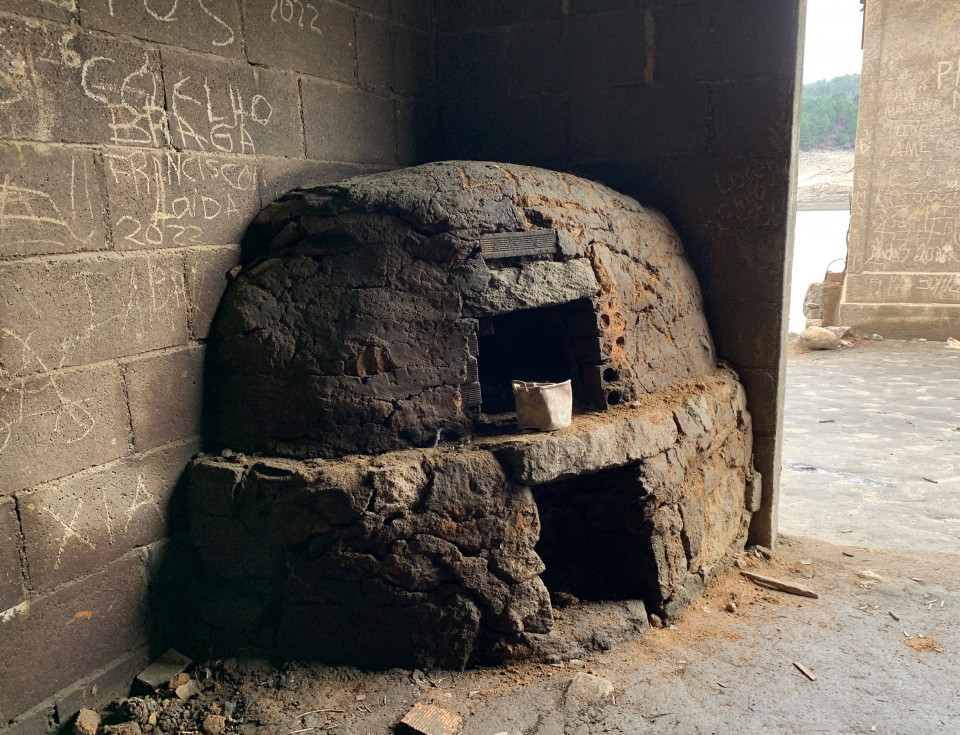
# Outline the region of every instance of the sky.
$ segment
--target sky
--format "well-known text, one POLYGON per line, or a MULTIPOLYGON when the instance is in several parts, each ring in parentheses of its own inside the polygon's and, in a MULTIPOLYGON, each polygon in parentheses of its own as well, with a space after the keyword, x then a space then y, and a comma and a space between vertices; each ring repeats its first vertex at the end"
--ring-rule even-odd
POLYGON ((861 44, 862 16, 860 0, 807 0, 806 27, 803 78, 804 84, 848 74, 860 72, 862 60, 861 44))

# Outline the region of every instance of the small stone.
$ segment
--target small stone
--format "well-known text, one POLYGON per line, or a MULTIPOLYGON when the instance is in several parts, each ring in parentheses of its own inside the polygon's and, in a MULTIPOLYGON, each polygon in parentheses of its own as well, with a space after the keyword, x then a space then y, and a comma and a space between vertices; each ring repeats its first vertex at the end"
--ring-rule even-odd
POLYGON ((579 605, 581 601, 577 597, 569 593, 561 591, 556 591, 551 593, 551 601, 554 608, 562 609, 568 607, 579 605))
POLYGON ((143 698, 137 697, 131 697, 125 701, 120 709, 121 712, 126 715, 127 719, 135 721, 142 725, 147 724, 151 711, 151 702, 143 698))
POLYGON ((747 565, 746 560, 738 556, 734 561, 735 566, 739 569, 746 569, 747 565))
POLYGON ((876 341, 881 341, 884 339, 882 335, 876 333, 872 333, 874 334, 871 334, 870 339, 876 341))
POLYGON ((177 687, 175 690, 176 696, 181 700, 186 701, 200 694, 201 690, 197 682, 191 679, 177 687))
POLYGON ((230 269, 226 274, 226 278, 229 280, 233 280, 239 276, 242 271, 242 265, 237 265, 230 269))
POLYGON ((800 335, 800 340, 803 348, 809 350, 833 350, 840 348, 840 338, 835 334, 827 329, 817 326, 806 328, 800 335))
POLYGON ((854 335, 854 331, 851 327, 845 326, 831 326, 824 329, 826 329, 834 334, 842 340, 852 338, 854 335))
POLYGON ((87 709, 81 709, 77 715, 74 725, 74 732, 78 735, 95 735, 100 725, 101 718, 97 712, 87 709))
POLYGON ((614 686, 608 679, 581 672, 574 676, 567 688, 566 695, 568 699, 573 698, 585 704, 596 703, 612 697, 614 693, 614 686))
POLYGON ((757 554, 758 558, 762 558, 768 560, 772 560, 773 556, 772 550, 766 547, 757 545, 753 547, 756 554, 757 554))
POLYGON ((121 724, 105 726, 103 730, 106 735, 142 735, 142 731, 140 725, 134 722, 121 723, 121 724))
POLYGON ((168 685, 170 689, 175 690, 180 686, 188 682, 191 678, 189 674, 183 673, 178 673, 171 678, 168 685))
POLYGON ((209 715, 204 718, 202 725, 202 731, 207 735, 221 735, 226 728, 226 718, 221 715, 209 715))
POLYGON ((649 614, 649 622, 652 628, 663 628, 663 622, 661 618, 655 614, 649 614))
POLYGON ((725 605, 725 610, 730 613, 737 613, 737 607, 736 602, 730 601, 725 605))

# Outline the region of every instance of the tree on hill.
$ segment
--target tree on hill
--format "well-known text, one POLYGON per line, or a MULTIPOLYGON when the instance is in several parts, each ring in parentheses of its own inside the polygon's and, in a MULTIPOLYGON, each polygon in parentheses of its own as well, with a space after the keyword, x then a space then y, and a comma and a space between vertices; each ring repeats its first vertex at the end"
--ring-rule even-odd
POLYGON ((851 74, 828 80, 823 80, 803 86, 803 91, 800 130, 800 147, 804 150, 815 148, 848 148, 853 146, 855 141, 859 98, 860 74, 851 74))

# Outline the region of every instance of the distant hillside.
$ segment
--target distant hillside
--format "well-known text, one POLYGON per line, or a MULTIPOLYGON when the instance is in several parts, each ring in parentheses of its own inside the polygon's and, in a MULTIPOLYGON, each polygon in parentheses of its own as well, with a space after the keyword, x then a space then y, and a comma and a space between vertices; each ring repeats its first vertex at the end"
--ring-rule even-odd
POLYGON ((855 142, 859 96, 860 74, 849 74, 832 79, 814 82, 803 87, 800 133, 800 147, 804 150, 815 148, 852 148, 855 142))

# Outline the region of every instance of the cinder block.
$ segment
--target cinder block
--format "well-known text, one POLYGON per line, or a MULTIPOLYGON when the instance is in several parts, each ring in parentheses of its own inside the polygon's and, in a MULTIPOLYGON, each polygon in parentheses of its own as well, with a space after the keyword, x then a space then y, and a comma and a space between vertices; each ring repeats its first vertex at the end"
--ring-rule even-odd
POLYGON ((71 30, 49 23, 5 19, 0 34, 9 69, 4 81, 9 90, 0 109, 0 137, 48 142, 111 143, 120 145, 163 146, 168 141, 158 53, 134 42, 114 37, 71 30), (37 60, 34 64, 23 63, 27 59, 37 60))
POLYGON ((288 69, 346 82, 353 82, 356 77, 356 51, 355 10, 326 0, 313 0, 307 5, 284 0, 273 3, 260 0, 243 0, 243 13, 245 28, 256 30, 245 35, 247 57, 250 62, 277 68, 288 69))
POLYGON ((702 85, 676 85, 671 88, 633 86, 591 89, 589 85, 580 98, 580 104, 567 106, 565 110, 570 122, 570 151, 575 160, 614 160, 642 162, 646 165, 649 158, 656 157, 702 154, 705 149, 707 102, 707 92, 702 85))
POLYGON ((398 161, 401 165, 416 165, 437 159, 440 155, 441 145, 437 104, 433 99, 410 100, 398 99, 396 104, 398 161))
POLYGON ((154 542, 165 535, 171 495, 190 457, 198 451, 199 443, 195 438, 129 458, 20 493, 18 497, 31 583, 35 589, 46 590, 101 568, 134 548, 154 542))
POLYGON ((392 44, 390 24, 386 19, 362 14, 357 17, 357 42, 358 78, 360 85, 367 89, 382 90, 390 88, 392 77, 392 44))
POLYGON ((388 11, 388 0, 345 0, 347 4, 357 8, 368 12, 385 16, 388 11))
POLYGON ((65 690, 60 691, 55 695, 57 718, 60 723, 67 723, 81 708, 100 709, 112 702, 129 696, 132 684, 138 673, 146 667, 150 660, 149 646, 141 646, 134 650, 124 654, 65 690))
POLYGON ((683 80, 734 80, 759 76, 758 70, 762 70, 762 76, 790 79, 795 75, 799 10, 797 2, 770 3, 765 0, 744 0, 734 3, 717 3, 710 0, 700 0, 693 4, 657 3, 653 9, 655 48, 654 80, 661 83, 683 80))
POLYGON ((0 498, 0 611, 4 611, 20 603, 23 598, 23 588, 22 584, 18 529, 19 525, 15 509, 15 501, 11 498, 0 498))
POLYGON ((306 127, 307 157, 314 159, 383 164, 396 163, 396 145, 393 101, 388 98, 333 86, 314 79, 302 78, 304 116, 306 127))
POLYGON ((0 619, 0 659, 3 663, 3 685, 0 689, 0 721, 6 721, 88 673, 142 644, 145 639, 144 578, 138 558, 126 558, 87 578, 24 605, 15 613, 0 619))
MULTIPOLYGON (((503 96, 503 81, 516 73, 510 69, 507 59, 508 34, 500 29, 439 37, 439 45, 437 50, 438 68, 442 70, 440 77, 441 98, 454 102, 461 101, 479 106, 503 96)), ((462 122, 460 115, 452 115, 452 122, 462 122)))
POLYGON ((563 46, 562 26, 559 20, 550 20, 540 23, 514 27, 507 31, 505 76, 501 80, 513 96, 536 96, 574 90, 578 93, 585 91, 574 86, 567 72, 568 63, 563 46))
POLYGON ((199 345, 140 357, 123 362, 125 383, 129 404, 135 449, 140 453, 164 444, 199 434, 201 430, 201 421, 204 351, 199 345))
POLYGON ((37 376, 8 380, 0 390, 0 475, 3 479, 3 493, 9 493, 121 457, 128 452, 128 419, 119 369, 113 362, 76 370, 53 371, 37 376))
POLYGON ((780 153, 788 156, 792 145, 791 127, 793 123, 794 81, 775 78, 737 80, 736 84, 710 84, 710 112, 716 126, 715 152, 726 155, 750 155, 780 153), (744 114, 744 110, 752 110, 751 114, 744 114))
POLYGON ((390 7, 392 21, 427 32, 432 32, 434 23, 434 0, 394 0, 390 7))
POLYGON ((69 2, 58 3, 41 0, 4 0, 4 11, 18 15, 34 17, 68 23, 75 18, 77 8, 69 2))
POLYGON ((206 339, 209 334, 210 327, 227 283, 227 272, 240 262, 240 246, 227 246, 225 247, 191 249, 186 252, 186 282, 189 301, 191 336, 195 339, 206 339))
POLYGON ((473 0, 467 3, 460 0, 439 0, 437 7, 439 30, 443 33, 452 33, 470 31, 477 29, 519 24, 560 17, 562 4, 559 0, 528 0, 524 2, 513 0, 473 0))
POLYGON ((410 96, 420 96, 435 95, 434 81, 435 77, 435 48, 432 34, 423 33, 395 25, 391 30, 392 40, 392 52, 390 65, 392 70, 391 87, 395 93, 410 96))
POLYGON ((730 361, 735 369, 760 368, 778 372, 779 358, 782 347, 780 339, 782 321, 784 316, 781 302, 754 301, 729 301, 715 302, 708 299, 705 310, 713 331, 718 356, 730 361))
POLYGON ((178 148, 218 153, 254 154, 261 153, 282 156, 298 156, 302 154, 298 83, 295 74, 163 48, 161 52, 172 142, 178 148))
POLYGON ((645 34, 645 11, 640 9, 570 17, 564 25, 563 61, 564 83, 577 90, 644 83, 648 62, 645 34))
POLYGON ((236 58, 242 58, 240 18, 238 0, 206 0, 202 2, 178 2, 158 4, 136 0, 78 0, 81 22, 85 27, 103 30, 118 34, 134 36, 148 40, 236 58))
POLYGON ((0 306, 0 320, 5 328, 0 337, 0 365, 8 377, 48 371, 61 366, 73 366, 181 344, 187 342, 186 297, 181 253, 161 253, 146 255, 107 254, 77 258, 58 258, 45 262, 16 262, 0 266, 0 288, 7 301, 0 306))
POLYGON ((111 148, 104 152, 105 170, 115 246, 117 250, 237 244, 251 219, 258 211, 255 158, 244 156, 225 156, 194 152, 138 150, 111 148))
POLYGON ((2 188, 3 212, 0 216, 0 257, 97 250, 106 248, 105 208, 102 194, 102 173, 92 150, 13 143, 0 144, 0 169, 5 173, 2 188))
POLYGON ((775 301, 782 298, 785 264, 782 249, 777 245, 786 242, 785 228, 769 229, 719 229, 711 239, 708 278, 712 298, 719 300, 758 300, 775 301))

